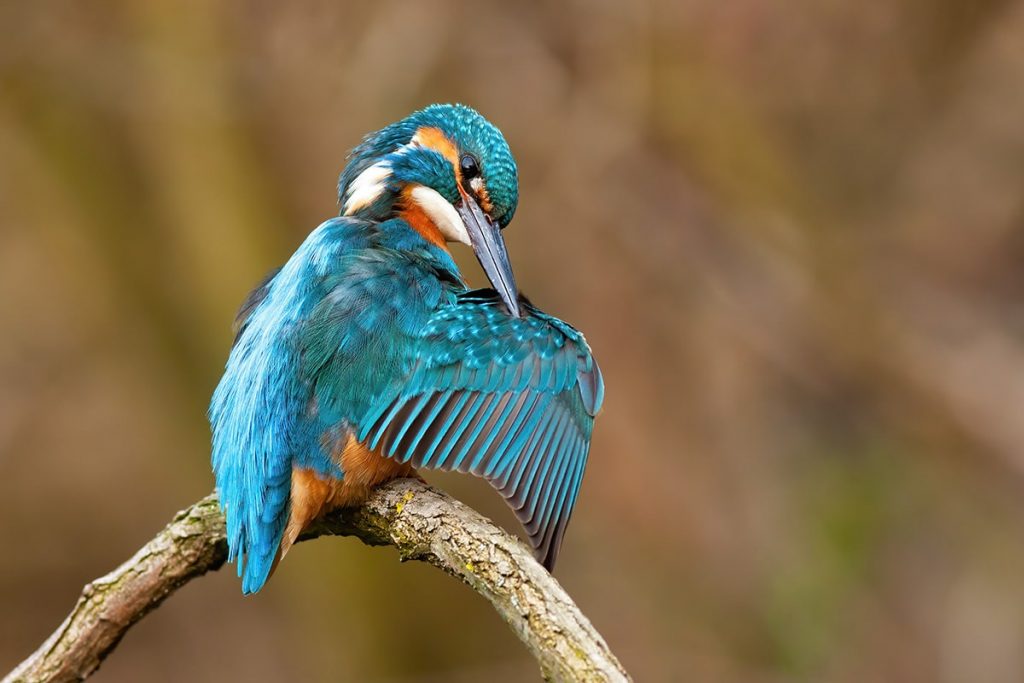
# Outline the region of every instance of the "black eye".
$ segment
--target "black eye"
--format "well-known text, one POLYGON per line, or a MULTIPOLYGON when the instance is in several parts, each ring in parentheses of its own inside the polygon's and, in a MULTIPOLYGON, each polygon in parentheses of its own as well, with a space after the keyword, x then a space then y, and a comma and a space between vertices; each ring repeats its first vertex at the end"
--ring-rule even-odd
POLYGON ((470 180, 480 175, 480 169, 476 158, 470 154, 464 154, 460 160, 460 165, 461 173, 464 179, 470 180))

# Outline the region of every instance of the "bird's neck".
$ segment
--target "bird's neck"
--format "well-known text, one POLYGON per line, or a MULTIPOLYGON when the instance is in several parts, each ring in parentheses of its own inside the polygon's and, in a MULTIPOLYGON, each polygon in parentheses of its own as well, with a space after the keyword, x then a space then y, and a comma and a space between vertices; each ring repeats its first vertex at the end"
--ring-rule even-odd
POLYGON ((422 207, 418 204, 412 196, 411 189, 407 188, 400 193, 395 205, 394 217, 404 220, 411 228, 417 232, 428 242, 448 252, 447 241, 438 226, 422 207))
MULTIPOLYGON (((354 205, 351 200, 342 204, 342 215, 380 223, 390 222, 399 219, 429 243, 447 252, 447 241, 436 223, 412 196, 412 187, 406 186, 399 191, 382 183, 381 187, 375 191, 374 200, 354 205)), ((341 196, 346 196, 344 189, 341 196)))

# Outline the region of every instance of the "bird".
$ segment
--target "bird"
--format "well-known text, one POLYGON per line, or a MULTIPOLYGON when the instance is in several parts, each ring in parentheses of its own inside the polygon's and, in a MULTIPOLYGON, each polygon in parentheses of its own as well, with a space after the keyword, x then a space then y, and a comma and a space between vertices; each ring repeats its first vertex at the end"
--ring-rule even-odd
POLYGON ((519 293, 502 233, 515 214, 519 198, 518 167, 502 132, 475 110, 462 104, 433 104, 366 136, 350 153, 337 185, 339 214, 315 228, 282 267, 269 274, 247 297, 235 318, 234 341, 208 411, 212 435, 211 462, 226 523, 229 560, 236 563, 244 594, 258 592, 308 524, 332 510, 362 504, 377 485, 396 478, 419 476, 419 470, 457 471, 483 477, 502 495, 523 526, 536 558, 552 571, 577 498, 589 454, 593 425, 604 398, 603 377, 584 336, 571 325, 541 311, 519 293), (450 245, 470 246, 492 287, 470 290, 453 258, 450 245))

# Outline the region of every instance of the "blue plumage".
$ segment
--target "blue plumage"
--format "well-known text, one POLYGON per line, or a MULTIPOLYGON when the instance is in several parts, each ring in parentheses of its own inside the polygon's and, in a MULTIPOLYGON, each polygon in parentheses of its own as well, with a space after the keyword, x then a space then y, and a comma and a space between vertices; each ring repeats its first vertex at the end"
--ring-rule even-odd
MULTIPOLYGON (((237 560, 244 592, 259 591, 275 564, 291 511, 293 469, 304 468, 327 480, 345 480, 337 446, 353 438, 380 456, 417 467, 467 472, 485 478, 505 497, 525 527, 540 559, 551 568, 577 497, 588 454, 593 421, 603 400, 603 382, 582 334, 519 298, 514 311, 506 297, 491 290, 468 291, 445 245, 429 229, 475 208, 497 227, 511 219, 517 200, 514 163, 498 130, 469 108, 433 106, 370 137, 356 150, 339 186, 343 204, 357 189, 368 201, 315 229, 280 271, 255 290, 241 310, 236 340, 210 408, 213 442, 212 461, 226 517, 231 560, 237 560), (425 126, 441 130, 460 149, 481 157, 483 190, 467 176, 473 169, 450 158, 450 150, 409 143, 425 126), (425 186, 453 204, 452 215, 430 197, 410 208, 403 190, 425 186), (428 182, 423 171, 429 167, 445 177, 428 182)), ((472 232, 468 238, 483 262, 485 253, 472 232)))

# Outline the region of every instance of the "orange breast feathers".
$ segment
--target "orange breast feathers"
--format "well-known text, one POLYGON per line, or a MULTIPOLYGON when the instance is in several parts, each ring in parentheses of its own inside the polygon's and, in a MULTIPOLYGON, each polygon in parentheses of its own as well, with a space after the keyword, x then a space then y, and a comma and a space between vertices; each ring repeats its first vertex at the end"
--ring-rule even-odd
POLYGON ((350 438, 334 451, 335 460, 339 461, 344 474, 343 480, 328 478, 313 470, 297 467, 293 469, 291 488, 291 512, 277 557, 278 562, 284 556, 302 532, 313 520, 335 509, 359 505, 365 501, 375 486, 392 479, 415 476, 415 469, 409 464, 402 464, 383 457, 350 438))

